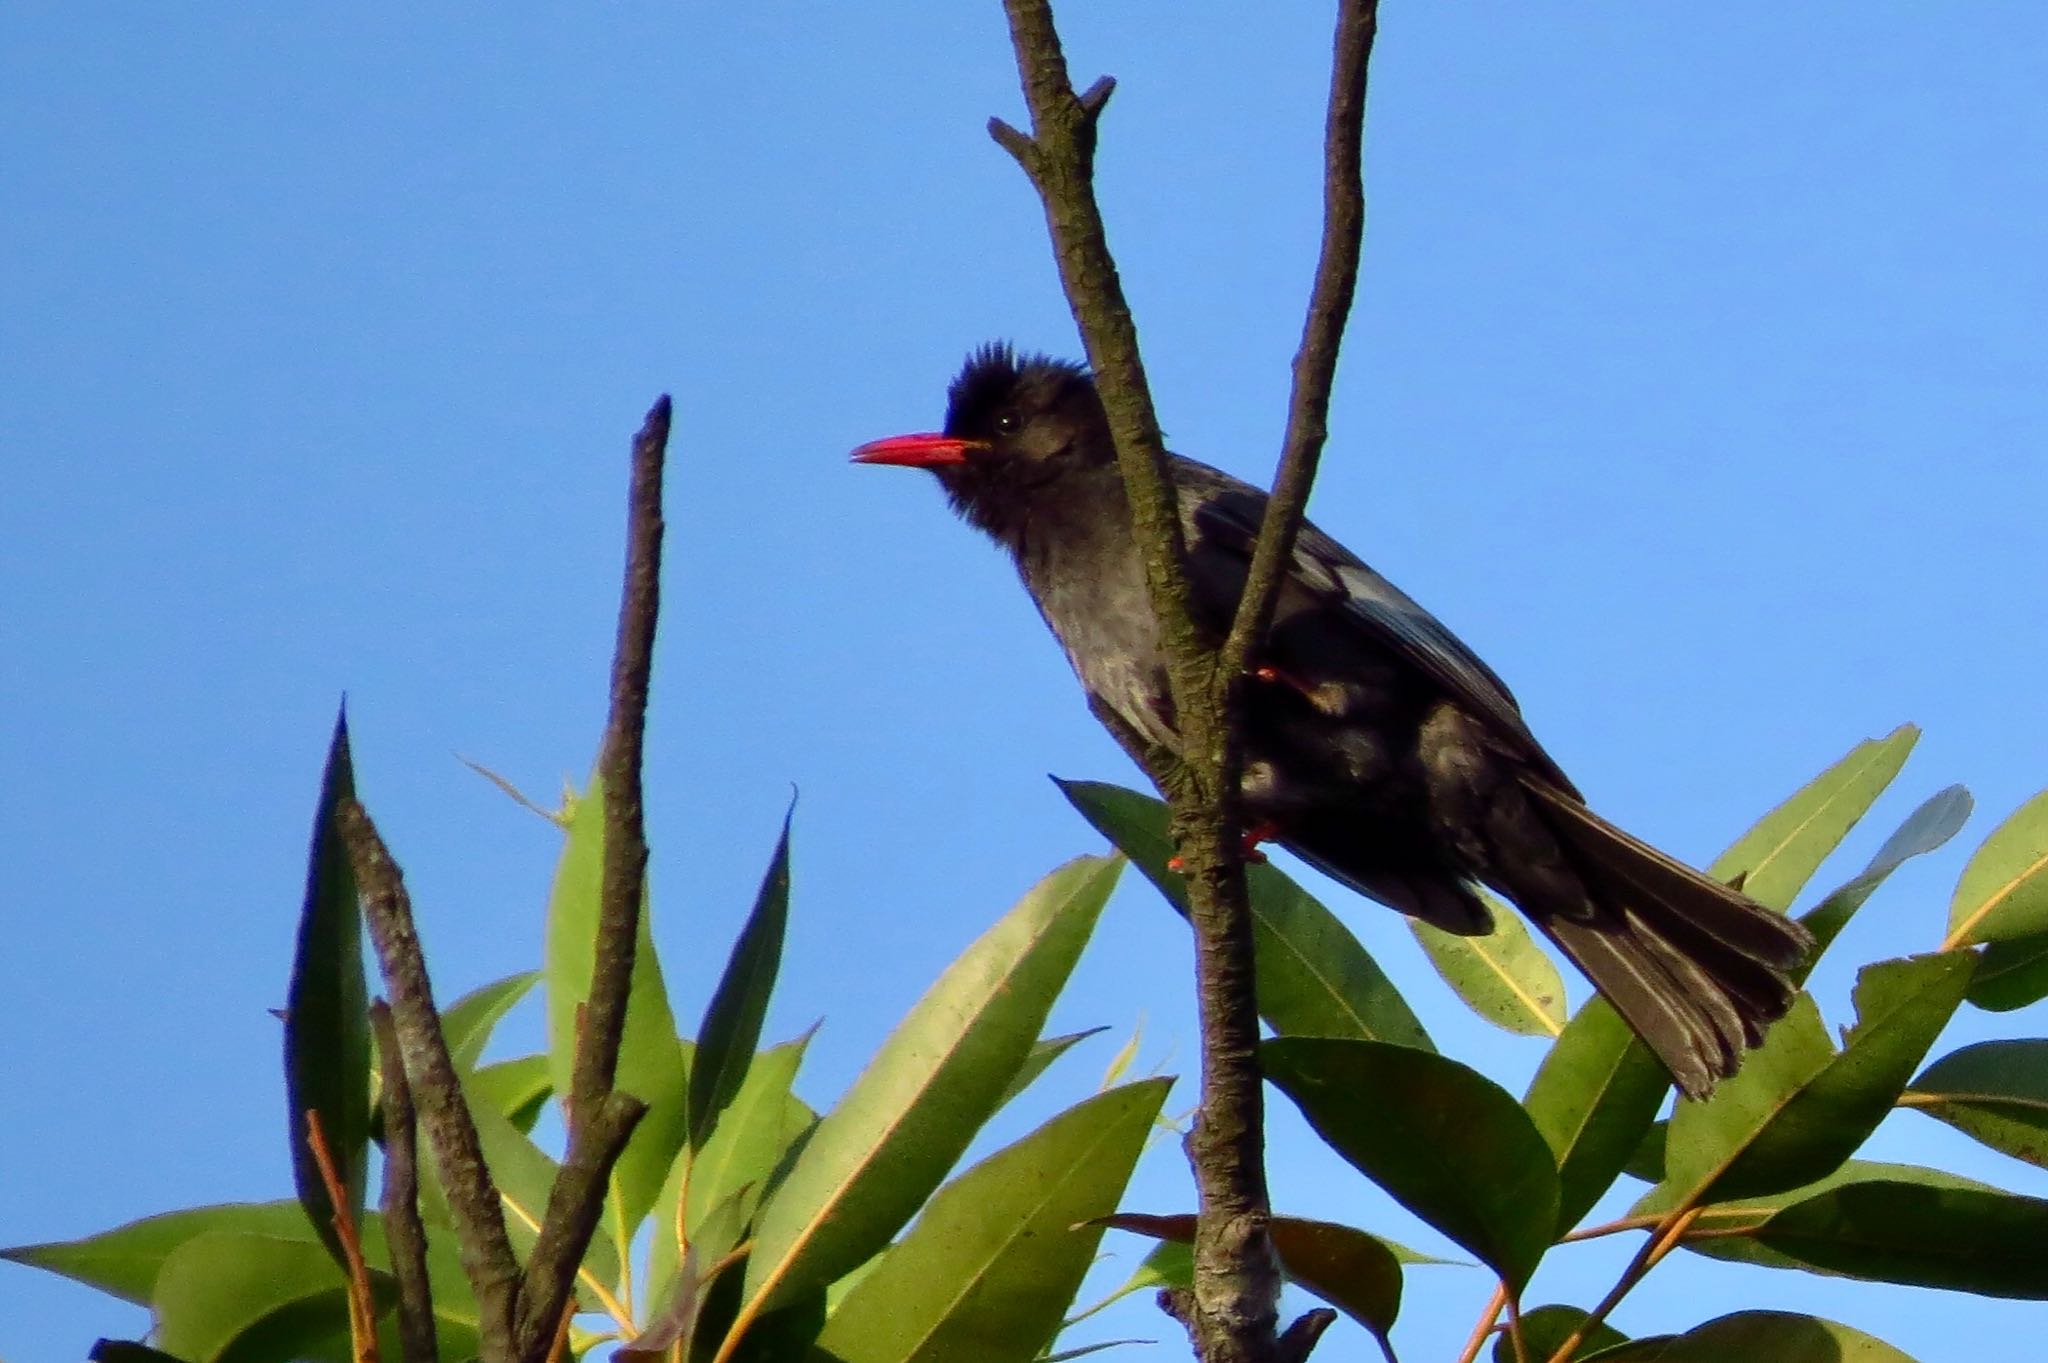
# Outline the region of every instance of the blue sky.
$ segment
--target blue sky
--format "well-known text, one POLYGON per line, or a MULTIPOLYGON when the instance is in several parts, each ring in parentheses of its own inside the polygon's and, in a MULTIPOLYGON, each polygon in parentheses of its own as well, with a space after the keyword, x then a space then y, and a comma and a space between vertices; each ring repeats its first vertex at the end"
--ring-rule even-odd
MULTIPOLYGON (((947 516, 927 478, 845 465, 861 439, 935 424, 959 357, 986 338, 1076 352, 1030 190, 981 125, 1022 111, 998 5, 178 6, 15 4, 0 10, 0 356, 0 639, 0 865, 10 889, 0 1243, 71 1237, 147 1212, 288 1190, 276 1029, 319 759, 337 696, 349 693, 362 789, 407 869, 448 991, 534 965, 553 836, 454 761, 459 751, 543 795, 586 768, 603 715, 626 439, 657 392, 676 394, 669 571, 649 774, 658 924, 680 1015, 699 1010, 796 785, 795 918, 774 1036, 826 1019, 801 1089, 827 1103, 942 965, 1043 871, 1098 844, 1044 776, 1126 777, 1001 558, 947 516)), ((1960 780, 1980 799, 1964 846, 2048 780, 2048 594, 2040 589, 2048 344, 2048 16, 2033 5, 1718 6, 1390 4, 1372 78, 1366 264, 1314 515, 1454 627, 1513 684, 1538 733, 1604 812, 1696 862, 1858 739, 1916 720, 1927 735, 1894 792, 1822 881, 1845 877, 1921 796, 1960 780)), ((1067 5, 1075 74, 1116 73, 1100 188, 1171 443, 1255 479, 1269 475, 1314 244, 1328 21, 1321 6, 1067 5)), ((1741 1269, 1679 1255, 1616 1314, 1635 1333, 1765 1304, 1857 1321, 1926 1360, 2029 1358, 2044 1308, 1741 1269)), ((1134 882, 1117 898, 1054 1023, 1144 1029, 1140 1065, 1191 1074, 1194 1045, 1177 924, 1134 882)), ((1390 914, 1329 890, 1452 1051, 1520 1090, 1542 1049, 1465 1018, 1390 914)), ((143 1328, 140 1311, 0 1264, 0 1357, 25 1363, 143 1328)), ((1846 1022, 1850 965, 1935 943, 1961 849, 1899 874, 1815 982, 1825 1012, 1846 1022)), ((1278 1200, 1441 1247, 1283 1114, 1272 1135, 1278 1200)), ((1449 1357, 1491 1285, 1475 1269, 1411 1273, 1403 1352, 1449 1357)), ((2048 1177, 1907 1113, 1881 1130, 1876 1150, 2048 1195, 2048 1177)), ((1628 1250, 1609 1240, 1540 1277, 1531 1301, 1596 1299, 1628 1250)), ((1163 1148, 1142 1166, 1132 1205, 1183 1205, 1186 1177, 1163 1148)), ((1037 1115, 1092 1088, 1113 1040, 1048 1078, 1037 1115)), ((1959 1019, 1943 1043, 2039 1031, 2040 1011, 1959 1019)), ((1169 1324, 1137 1305, 1102 1331, 1168 1341, 1144 1356, 1180 1356, 1169 1324)), ((1112 1237, 1114 1279, 1143 1251, 1112 1237)))

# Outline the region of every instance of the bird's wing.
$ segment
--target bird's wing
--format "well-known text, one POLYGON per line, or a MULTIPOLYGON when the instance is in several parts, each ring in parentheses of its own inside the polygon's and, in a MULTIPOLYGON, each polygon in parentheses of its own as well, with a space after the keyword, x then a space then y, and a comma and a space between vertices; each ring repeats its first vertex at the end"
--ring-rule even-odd
MULTIPOLYGON (((1324 607, 1323 617, 1334 628, 1359 630, 1421 671, 1465 710, 1482 720, 1495 741, 1537 767, 1568 791, 1572 786, 1532 736, 1507 685, 1451 631, 1414 600, 1313 524, 1303 523, 1287 570, 1291 583, 1324 607)), ((1207 466, 1183 458, 1176 468, 1184 518, 1191 535, 1190 566, 1198 591, 1224 612, 1235 611, 1268 498, 1266 493, 1207 466)))

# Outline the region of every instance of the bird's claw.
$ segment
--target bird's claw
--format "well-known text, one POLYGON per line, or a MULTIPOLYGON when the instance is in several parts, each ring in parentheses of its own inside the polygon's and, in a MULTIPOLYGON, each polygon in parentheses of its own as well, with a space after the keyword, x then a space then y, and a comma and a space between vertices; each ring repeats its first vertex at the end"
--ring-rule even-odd
MULTIPOLYGON (((1280 831, 1277 825, 1269 821, 1263 821, 1247 829, 1242 836, 1239 856, 1246 864, 1266 864, 1269 860, 1258 848, 1261 843, 1275 839, 1280 831)), ((1176 854, 1167 861, 1167 868, 1175 872, 1185 872, 1185 861, 1181 855, 1176 854)))

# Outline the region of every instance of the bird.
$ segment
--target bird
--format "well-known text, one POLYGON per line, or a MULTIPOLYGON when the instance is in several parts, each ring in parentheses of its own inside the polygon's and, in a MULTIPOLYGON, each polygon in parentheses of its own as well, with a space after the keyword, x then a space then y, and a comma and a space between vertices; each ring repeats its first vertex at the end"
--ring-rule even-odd
MULTIPOLYGON (((1814 939, 1800 924, 1649 845, 1598 815, 1532 733, 1505 682, 1439 620, 1329 535, 1305 521, 1285 570, 1271 624, 1254 649, 1240 707, 1245 826, 1362 895, 1456 935, 1489 933, 1493 913, 1475 885, 1498 891, 1579 968, 1692 1098, 1708 1095, 1789 1007, 1814 939)), ((944 430, 871 441, 852 452, 855 463, 928 468, 961 518, 1005 548, 1100 718, 1139 743, 1178 753, 1180 740, 1161 642, 1106 414, 1087 367, 993 342, 972 351, 949 388, 944 430)), ((1184 535, 1191 610, 1199 627, 1219 639, 1233 621, 1268 495, 1207 464, 1172 454, 1166 460, 1184 535)))

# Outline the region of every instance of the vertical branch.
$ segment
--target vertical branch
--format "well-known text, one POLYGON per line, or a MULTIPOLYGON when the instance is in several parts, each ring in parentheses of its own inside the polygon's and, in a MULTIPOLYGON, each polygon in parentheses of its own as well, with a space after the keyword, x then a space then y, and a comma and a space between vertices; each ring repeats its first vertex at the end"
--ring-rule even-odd
POLYGON ((519 1268, 508 1239, 498 1193, 487 1166, 442 1029, 402 877, 365 809, 351 798, 336 807, 335 820, 349 855, 389 996, 392 1027, 419 1118, 425 1126, 447 1192, 462 1265, 477 1301, 483 1358, 493 1363, 514 1358, 519 1268))
MULTIPOLYGON (((1205 638, 1191 616, 1180 508, 1139 356, 1135 327, 1108 246, 1092 183, 1099 117, 1115 84, 1105 78, 1077 96, 1047 0, 1004 0, 1033 132, 1029 135, 991 119, 990 135, 1018 161, 1041 198, 1062 282, 1082 336, 1114 440, 1151 602, 1165 652, 1181 747, 1175 762, 1147 753, 1145 764, 1172 802, 1174 835, 1187 874, 1203 1038, 1202 1094, 1188 1145, 1200 1197, 1193 1289, 1171 1304, 1205 1363, 1252 1363, 1305 1357, 1320 1331, 1311 1326, 1274 1337, 1279 1280, 1269 1237, 1251 922, 1240 844, 1240 745, 1230 717, 1237 682, 1268 624, 1322 447, 1337 352, 1355 287, 1363 218, 1361 143, 1367 66, 1376 26, 1375 0, 1343 0, 1339 13, 1326 137, 1326 210, 1323 243, 1294 381, 1280 472, 1255 549, 1250 579, 1226 641, 1205 638)), ((1135 738, 1111 727, 1129 750, 1135 738)))
POLYGON ((1245 590, 1223 652, 1222 668, 1226 675, 1242 674, 1270 624, 1286 561, 1291 555, 1327 435, 1327 418, 1337 359, 1357 284, 1365 211, 1362 168, 1362 144, 1369 63, 1377 28, 1377 0, 1340 0, 1326 125, 1323 235, 1300 346, 1293 363, 1291 397, 1282 454, 1257 540, 1245 590))
POLYGON ((438 1352, 431 1288, 426 1267, 426 1237, 419 1211, 415 1113, 390 1009, 381 999, 371 1004, 370 1021, 379 1052, 384 1138, 384 1173, 380 1205, 398 1297, 397 1306, 401 1355, 405 1363, 436 1363, 438 1352))
POLYGON ((617 638, 612 666, 609 716, 598 769, 605 800, 604 856, 591 985, 583 1011, 569 1100, 569 1141, 527 1269, 517 1324, 521 1359, 542 1363, 553 1345, 578 1266, 598 1223, 611 1171, 646 1106, 614 1088, 636 954, 647 862, 642 781, 645 723, 659 604, 663 475, 673 407, 665 394, 653 405, 633 442, 627 517, 627 546, 617 638))

